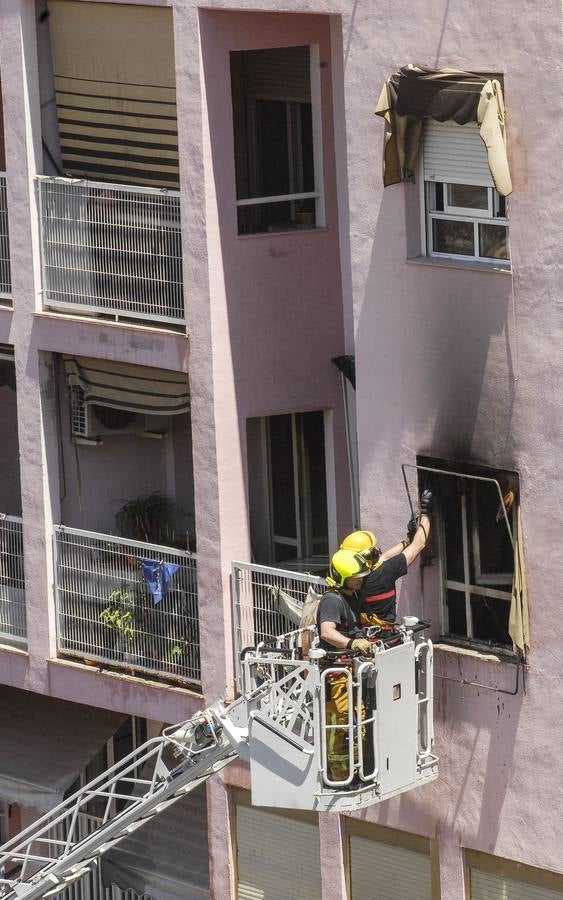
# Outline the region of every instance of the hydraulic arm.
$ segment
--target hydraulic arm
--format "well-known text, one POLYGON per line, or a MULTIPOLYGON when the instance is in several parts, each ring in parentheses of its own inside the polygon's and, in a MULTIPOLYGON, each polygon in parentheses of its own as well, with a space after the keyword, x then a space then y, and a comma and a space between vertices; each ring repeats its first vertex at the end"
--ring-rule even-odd
POLYGON ((433 754, 432 679, 432 644, 420 638, 418 629, 402 625, 391 635, 373 643, 373 658, 368 659, 314 650, 303 660, 299 631, 278 637, 274 646, 260 645, 243 653, 241 697, 229 705, 219 701, 184 723, 168 728, 106 771, 0 848, 0 900, 33 899, 55 895, 73 881, 86 875, 113 846, 238 757, 250 763, 253 804, 334 812, 356 810, 437 778, 437 759, 433 754), (346 717, 334 725, 326 715, 333 677, 345 678, 348 699, 346 717), (341 730, 348 753, 347 771, 337 777, 331 770, 328 750, 336 728, 341 730), (86 837, 79 824, 93 799, 104 808, 101 824, 86 837))

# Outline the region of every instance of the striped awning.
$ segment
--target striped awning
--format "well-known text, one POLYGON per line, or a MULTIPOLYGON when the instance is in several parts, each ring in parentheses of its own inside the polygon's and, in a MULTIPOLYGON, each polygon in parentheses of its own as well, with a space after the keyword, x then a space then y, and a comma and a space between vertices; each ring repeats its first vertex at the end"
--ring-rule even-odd
POLYGON ((81 387, 84 395, 83 400, 84 404, 95 404, 121 410, 153 415, 172 415, 189 412, 190 400, 187 377, 184 373, 161 369, 129 365, 113 361, 82 357, 64 356, 64 363, 68 385, 81 387))
POLYGON ((64 172, 78 178, 177 189, 179 184, 173 22, 171 8, 140 5, 77 2, 73 0, 49 0, 48 7, 60 142, 64 172))

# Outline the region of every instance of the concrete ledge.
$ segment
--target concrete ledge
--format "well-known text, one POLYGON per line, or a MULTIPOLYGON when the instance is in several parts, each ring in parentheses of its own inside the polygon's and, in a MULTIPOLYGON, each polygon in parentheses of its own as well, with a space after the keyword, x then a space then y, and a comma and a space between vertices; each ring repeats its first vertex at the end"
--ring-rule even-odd
POLYGON ((58 698, 118 711, 172 724, 189 718, 205 706, 201 695, 191 690, 137 678, 128 674, 102 670, 80 663, 62 659, 50 659, 47 663, 49 694, 58 698))
POLYGON ((188 372, 189 358, 189 339, 187 335, 170 329, 127 323, 114 322, 83 316, 44 311, 33 314, 31 346, 37 350, 74 354, 118 361, 131 364, 160 367, 184 372, 188 372))
POLYGON ((512 275, 512 270, 511 266, 503 266, 493 263, 490 264, 478 261, 468 260, 466 261, 435 257, 419 256, 417 257, 408 258, 404 261, 409 264, 451 269, 459 269, 487 273, 493 273, 507 275, 512 275))

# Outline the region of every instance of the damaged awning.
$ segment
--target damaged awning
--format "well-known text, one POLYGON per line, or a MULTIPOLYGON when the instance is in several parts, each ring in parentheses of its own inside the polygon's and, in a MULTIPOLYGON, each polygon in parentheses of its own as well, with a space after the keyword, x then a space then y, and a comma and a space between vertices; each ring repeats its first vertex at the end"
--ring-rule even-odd
POLYGON ((64 356, 64 363, 68 386, 79 386, 84 394, 84 403, 101 405, 116 409, 151 415, 172 415, 189 412, 190 400, 187 377, 184 373, 150 367, 134 366, 113 361, 82 357, 64 356))
POLYGON ((57 699, 0 684, 1 737, 0 744, 0 797, 6 801, 46 812, 62 801, 65 793, 82 771, 120 726, 124 719, 123 715, 110 711, 57 699))
POLYGON ((422 137, 424 121, 453 122, 462 125, 473 122, 479 125, 480 135, 486 147, 489 168, 497 190, 503 197, 511 193, 512 185, 507 156, 505 112, 502 86, 497 79, 475 73, 452 69, 434 70, 410 64, 402 68, 386 79, 375 112, 386 120, 383 155, 383 180, 385 186, 414 179, 422 137))

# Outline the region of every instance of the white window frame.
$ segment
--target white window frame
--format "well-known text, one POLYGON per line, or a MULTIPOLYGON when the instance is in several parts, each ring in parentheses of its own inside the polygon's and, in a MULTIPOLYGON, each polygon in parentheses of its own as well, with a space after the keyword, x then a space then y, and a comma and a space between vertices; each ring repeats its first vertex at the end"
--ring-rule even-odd
MULTIPOLYGON (((294 202, 307 199, 315 199, 315 224, 312 230, 326 227, 326 219, 324 195, 323 156, 322 123, 320 67, 320 52, 318 44, 309 44, 309 51, 311 103, 312 119, 314 176, 315 182, 315 190, 310 192, 295 192, 279 195, 254 198, 237 199, 236 207, 264 205, 268 204, 294 202)), ((291 123, 290 106, 290 101, 286 101, 286 111, 289 129, 291 123)), ((248 237, 265 232, 251 232, 248 237)), ((291 144, 287 148, 291 153, 291 144)), ((290 177, 293 170, 290 165, 290 177)), ((270 49, 280 49, 276 47, 270 49)))
MULTIPOLYGON (((487 644, 486 640, 474 637, 471 596, 481 596, 492 600, 510 603, 512 598, 512 577, 505 574, 494 576, 494 584, 509 577, 509 590, 503 591, 490 587, 479 578, 471 579, 470 552, 470 545, 474 546, 479 541, 478 526, 473 519, 471 534, 468 527, 469 523, 467 493, 460 496, 462 528, 464 574, 463 582, 448 578, 447 571, 446 538, 443 517, 439 517, 439 534, 441 577, 441 600, 443 633, 445 637, 457 641, 487 644), (460 635, 452 632, 449 626, 449 612, 447 602, 447 590, 454 590, 464 594, 465 600, 466 635, 460 635)), ((472 503, 476 502, 475 486, 470 487, 472 503)), ((510 653, 511 647, 508 643, 500 645, 510 653)))
POLYGON ((479 256, 479 224, 496 224, 506 227, 508 253, 510 249, 509 240, 509 226, 508 215, 502 217, 495 214, 499 207, 499 195, 495 188, 474 179, 466 178, 462 175, 454 181, 448 178, 437 175, 428 181, 424 177, 424 141, 422 138, 419 156, 417 177, 419 183, 421 223, 421 253, 431 258, 453 260, 461 262, 478 262, 489 266, 510 269, 511 265, 510 255, 507 259, 479 256), (433 250, 433 219, 472 222, 474 227, 474 248, 476 252, 472 255, 447 253, 433 250), (488 210, 471 210, 461 207, 450 206, 447 199, 449 185, 455 184, 488 188, 488 210), (443 184, 444 211, 431 211, 430 206, 430 195, 431 185, 443 184))

